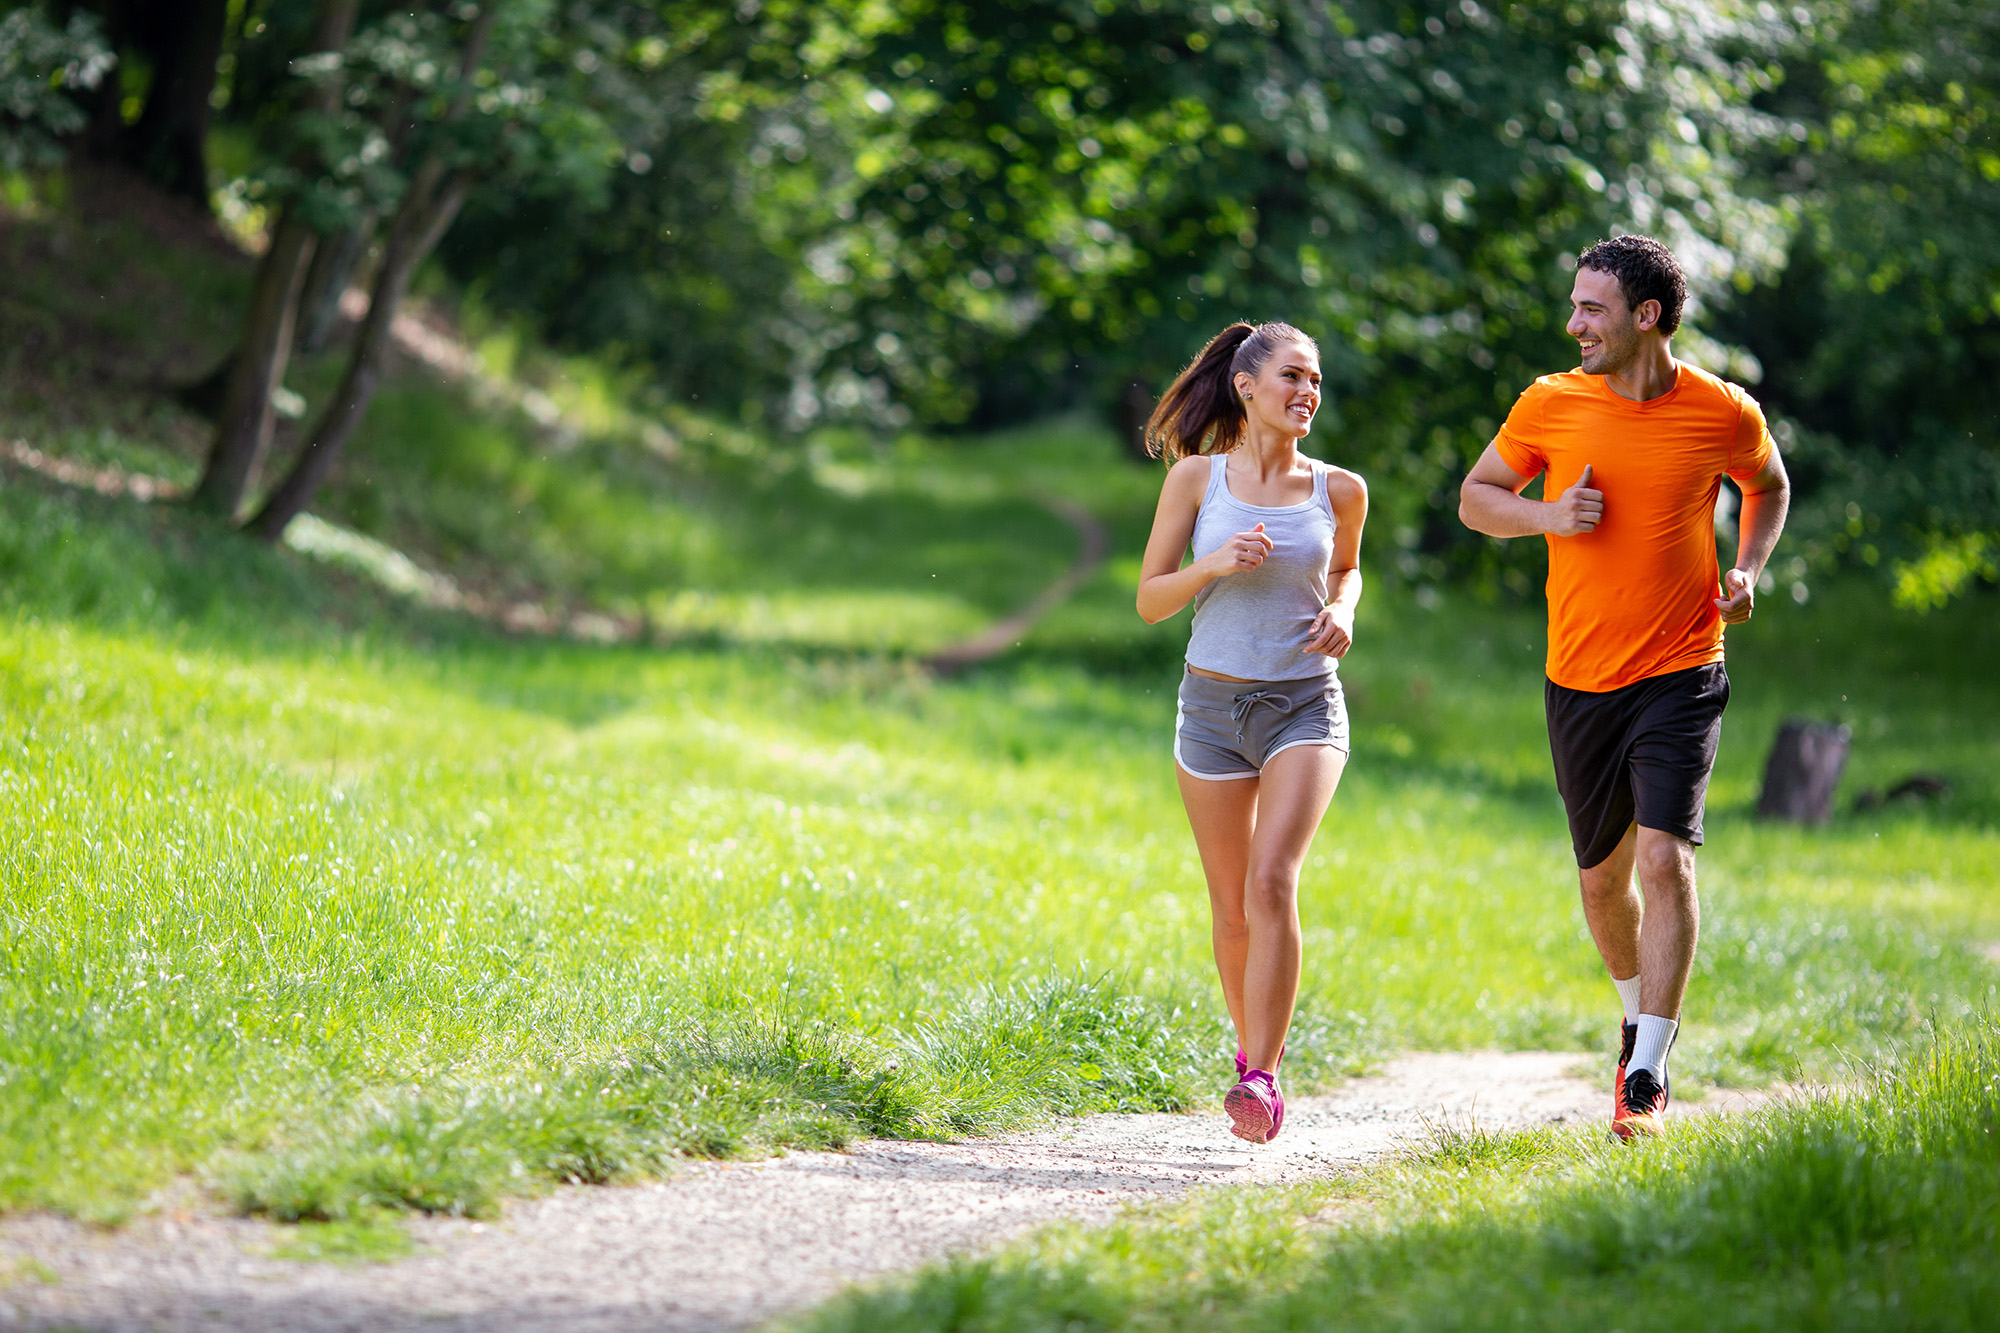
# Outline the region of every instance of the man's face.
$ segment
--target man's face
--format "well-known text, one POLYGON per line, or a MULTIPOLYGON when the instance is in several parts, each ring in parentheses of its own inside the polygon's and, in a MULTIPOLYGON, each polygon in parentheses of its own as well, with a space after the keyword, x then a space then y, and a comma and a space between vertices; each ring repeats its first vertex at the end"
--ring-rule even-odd
MULTIPOLYGON (((1624 291, 1614 275, 1587 267, 1577 270, 1572 293, 1572 314, 1565 328, 1579 342, 1582 369, 1589 374, 1609 375, 1622 373, 1636 361, 1641 344, 1641 321, 1627 302, 1624 291)), ((1642 307, 1651 317, 1646 328, 1657 318, 1657 304, 1647 301, 1642 307)))

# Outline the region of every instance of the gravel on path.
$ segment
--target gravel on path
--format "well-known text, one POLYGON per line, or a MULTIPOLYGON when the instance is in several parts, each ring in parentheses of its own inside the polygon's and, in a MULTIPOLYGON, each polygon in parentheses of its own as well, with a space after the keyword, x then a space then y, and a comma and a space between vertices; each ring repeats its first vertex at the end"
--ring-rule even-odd
MULTIPOLYGON (((249 1330, 342 1333, 353 1331, 648 1333, 740 1329, 824 1300, 844 1285, 911 1269, 954 1253, 986 1248, 1054 1219, 1106 1220, 1124 1204, 1205 1185, 1286 1183, 1324 1176, 1390 1153, 1439 1119, 1498 1130, 1608 1119, 1609 1088, 1575 1076, 1589 1058, 1568 1052, 1410 1054, 1328 1096, 1297 1098, 1278 1141, 1255 1147, 1231 1138, 1221 1115, 1096 1115, 1025 1133, 945 1144, 867 1140, 846 1153, 800 1152, 753 1164, 697 1163, 663 1184, 565 1189, 508 1207, 503 1221, 417 1220, 418 1255, 391 1263, 345 1266, 273 1258, 285 1229, 251 1219, 156 1213, 111 1232, 49 1215, 0 1219, 0 1328, 129 1331, 249 1330)), ((1697 1105, 1699 1111, 1740 1109, 1752 1099, 1724 1094, 1697 1105)))

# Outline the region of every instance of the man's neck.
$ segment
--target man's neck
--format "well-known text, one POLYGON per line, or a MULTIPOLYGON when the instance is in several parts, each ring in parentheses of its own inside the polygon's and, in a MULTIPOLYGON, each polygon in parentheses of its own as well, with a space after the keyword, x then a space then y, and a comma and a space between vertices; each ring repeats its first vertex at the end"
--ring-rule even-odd
POLYGON ((1672 355, 1667 340, 1653 344, 1645 344, 1630 366, 1620 371, 1605 374, 1606 382, 1613 392, 1628 400, 1642 402, 1657 398, 1671 391, 1677 382, 1678 366, 1672 355))

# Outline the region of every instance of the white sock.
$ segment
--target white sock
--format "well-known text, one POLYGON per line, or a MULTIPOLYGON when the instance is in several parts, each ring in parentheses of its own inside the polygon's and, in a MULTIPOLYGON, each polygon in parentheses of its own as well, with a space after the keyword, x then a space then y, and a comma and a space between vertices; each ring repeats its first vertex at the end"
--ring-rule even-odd
POLYGON ((1640 1014, 1636 1020, 1638 1029, 1633 1054, 1627 1068, 1627 1078, 1640 1069, 1650 1070, 1664 1085, 1667 1054, 1678 1028, 1678 1021, 1650 1014, 1640 1014))
POLYGON ((1624 1022, 1629 1025, 1637 1023, 1640 1012, 1640 977, 1636 973, 1633 977, 1623 980, 1612 977, 1612 983, 1617 991, 1623 1006, 1624 1022))

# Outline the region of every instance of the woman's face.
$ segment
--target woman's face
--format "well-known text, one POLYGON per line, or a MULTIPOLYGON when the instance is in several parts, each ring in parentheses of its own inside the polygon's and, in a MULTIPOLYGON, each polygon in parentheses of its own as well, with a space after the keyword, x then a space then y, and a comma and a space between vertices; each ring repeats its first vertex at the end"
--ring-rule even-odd
POLYGON ((1238 394, 1247 394, 1246 416, 1270 430, 1297 439, 1307 435, 1321 399, 1321 372, 1317 352, 1307 344, 1291 343, 1279 345, 1255 376, 1242 372, 1235 377, 1238 394))

